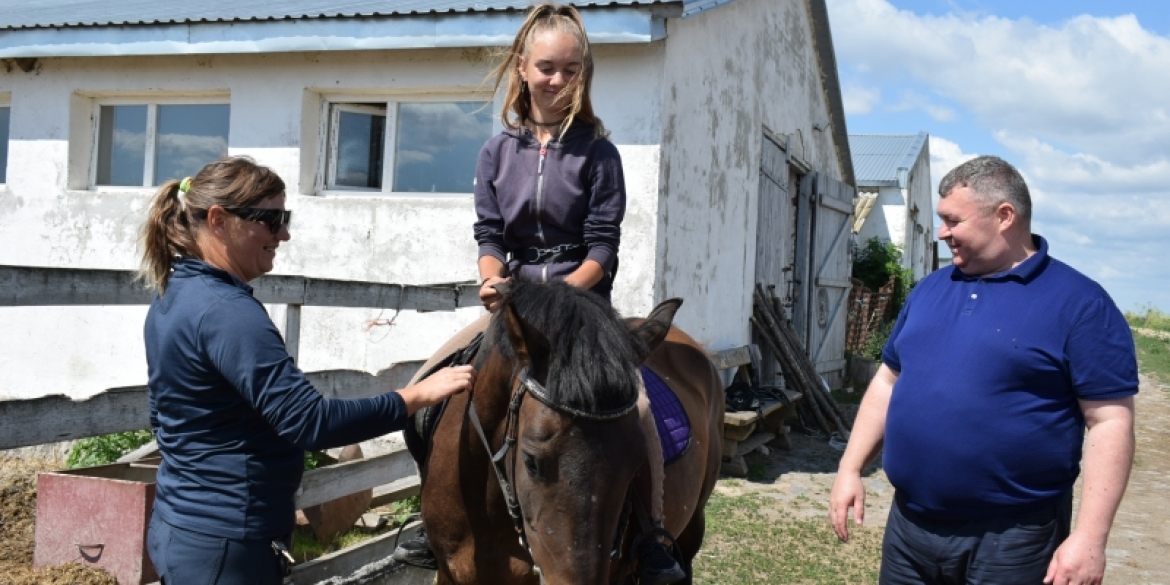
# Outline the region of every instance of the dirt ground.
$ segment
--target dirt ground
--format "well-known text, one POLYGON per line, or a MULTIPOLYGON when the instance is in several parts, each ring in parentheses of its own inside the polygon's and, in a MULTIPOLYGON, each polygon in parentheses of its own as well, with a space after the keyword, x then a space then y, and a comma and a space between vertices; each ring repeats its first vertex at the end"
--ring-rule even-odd
MULTIPOLYGON (((1136 403, 1136 456, 1128 488, 1114 524, 1107 550, 1106 584, 1129 585, 1170 585, 1170 515, 1163 513, 1170 494, 1170 446, 1166 443, 1170 434, 1170 383, 1160 382, 1143 375, 1136 403)), ((728 496, 754 492, 775 501, 777 507, 785 507, 797 517, 828 519, 827 504, 840 453, 829 446, 827 442, 795 431, 791 435, 794 451, 774 450, 766 457, 755 454, 749 455, 750 480, 722 478, 716 490, 728 496)), ((867 507, 864 526, 871 529, 884 527, 894 491, 878 464, 866 468, 867 507)))

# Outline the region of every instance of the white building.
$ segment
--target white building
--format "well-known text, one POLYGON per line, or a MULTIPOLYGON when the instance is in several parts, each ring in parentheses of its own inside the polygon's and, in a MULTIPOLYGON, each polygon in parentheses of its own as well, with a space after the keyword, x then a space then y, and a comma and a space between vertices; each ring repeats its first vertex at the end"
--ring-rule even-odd
MULTIPOLYGON (((275 273, 338 279, 417 284, 467 281, 476 278, 471 181, 478 146, 500 128, 498 103, 485 82, 494 48, 510 42, 530 1, 404 0, 234 0, 230 2, 21 0, 0 5, 0 156, 0 265, 132 269, 138 265, 137 232, 155 184, 191 173, 220 154, 248 155, 277 170, 287 182, 293 237, 278 253, 275 273)), ((686 298, 676 322, 714 350, 748 343, 752 284, 759 280, 778 286, 830 380, 842 366, 848 250, 832 237, 848 218, 852 168, 824 0, 606 0, 579 3, 595 52, 594 105, 623 157, 629 198, 614 304, 625 314, 643 314, 665 297, 686 298)), ((146 379, 141 333, 145 307, 0 309, 0 399, 59 393, 81 397, 146 379)), ((399 315, 393 326, 364 326, 388 311, 304 308, 299 363, 308 371, 345 368, 375 372, 398 362, 423 359, 480 310, 399 315)))
POLYGON ((858 196, 854 221, 854 241, 861 246, 872 237, 897 244, 902 250, 902 267, 912 270, 915 281, 932 272, 935 262, 935 236, 933 232, 933 211, 930 170, 929 137, 925 132, 914 135, 868 135, 850 134, 849 139, 857 181, 858 196))

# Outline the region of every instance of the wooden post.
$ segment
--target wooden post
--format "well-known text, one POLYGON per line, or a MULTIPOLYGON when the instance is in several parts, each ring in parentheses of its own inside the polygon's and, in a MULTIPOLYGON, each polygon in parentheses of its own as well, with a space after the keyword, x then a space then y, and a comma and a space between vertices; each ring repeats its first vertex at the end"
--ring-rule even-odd
POLYGON ((287 352, 296 364, 298 360, 301 317, 301 312, 302 306, 298 304, 288 304, 286 308, 284 333, 287 352))

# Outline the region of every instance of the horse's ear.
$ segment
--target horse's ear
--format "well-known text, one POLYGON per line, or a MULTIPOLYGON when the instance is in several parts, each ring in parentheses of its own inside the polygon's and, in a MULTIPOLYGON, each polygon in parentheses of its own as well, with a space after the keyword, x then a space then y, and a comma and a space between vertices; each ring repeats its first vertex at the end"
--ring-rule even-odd
POLYGON ((545 336, 522 319, 510 302, 505 302, 502 310, 506 331, 514 351, 522 366, 531 366, 533 361, 532 355, 547 353, 549 344, 545 336))
POLYGON ((633 331, 646 345, 651 352, 664 340, 670 329, 676 313, 683 303, 682 298, 674 298, 664 301, 654 308, 646 320, 633 331))

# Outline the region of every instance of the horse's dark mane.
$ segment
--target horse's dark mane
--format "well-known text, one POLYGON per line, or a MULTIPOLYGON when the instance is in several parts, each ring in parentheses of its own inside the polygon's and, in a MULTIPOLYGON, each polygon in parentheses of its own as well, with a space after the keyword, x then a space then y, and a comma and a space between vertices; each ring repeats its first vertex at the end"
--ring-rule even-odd
MULTIPOLYGON (((638 369, 648 349, 627 327, 607 301, 595 294, 558 282, 543 284, 514 282, 505 302, 511 304, 523 321, 544 335, 549 344, 549 371, 545 386, 553 403, 593 414, 610 412, 632 404, 638 393, 638 369)), ((505 327, 501 311, 497 311, 486 333, 487 346, 496 348, 514 362, 516 356, 505 327)))

